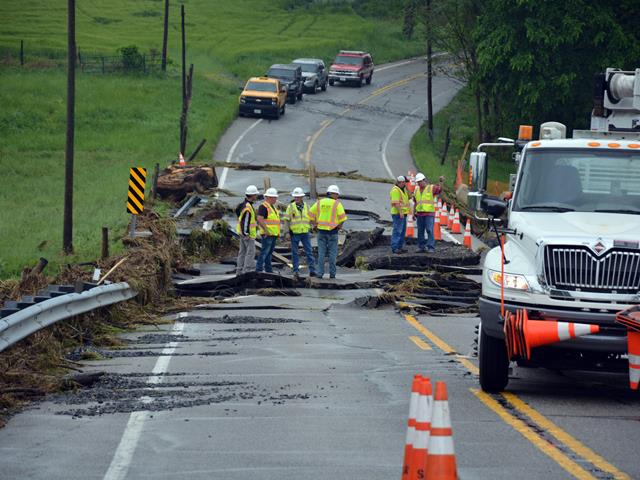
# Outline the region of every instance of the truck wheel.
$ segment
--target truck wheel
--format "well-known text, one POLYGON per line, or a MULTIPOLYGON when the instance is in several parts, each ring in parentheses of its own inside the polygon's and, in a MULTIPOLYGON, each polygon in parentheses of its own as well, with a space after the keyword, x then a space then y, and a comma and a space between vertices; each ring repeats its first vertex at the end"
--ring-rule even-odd
POLYGON ((366 84, 369 85, 371 84, 372 80, 373 72, 366 80, 366 84))
POLYGON ((485 334, 481 324, 480 326, 479 337, 479 370, 480 384, 483 391, 491 393, 496 393, 505 389, 509 381, 508 375, 509 367, 509 362, 506 351, 506 346, 504 341, 485 334))
POLYGON ((303 99, 303 94, 302 90, 301 90, 298 95, 297 98, 300 101, 304 100, 303 99))
POLYGON ((327 81, 326 81, 322 84, 321 89, 324 93, 327 89, 327 81))
POLYGON ((286 112, 286 104, 283 104, 282 108, 281 109, 281 115, 283 115, 284 116, 286 112))
POLYGON ((329 84, 330 86, 334 86, 334 80, 329 80, 329 84))
POLYGON ((274 119, 278 120, 280 117, 281 113, 281 109, 277 108, 275 111, 274 115, 274 119))
POLYGON ((318 88, 319 86, 317 80, 314 84, 312 93, 315 94, 318 92, 318 88))
POLYGON ((364 79, 363 77, 359 77, 359 78, 356 85, 358 88, 362 88, 362 87, 364 83, 364 79))
POLYGON ((296 95, 295 95, 290 98, 290 102, 291 104, 295 104, 297 100, 296 97, 296 95))

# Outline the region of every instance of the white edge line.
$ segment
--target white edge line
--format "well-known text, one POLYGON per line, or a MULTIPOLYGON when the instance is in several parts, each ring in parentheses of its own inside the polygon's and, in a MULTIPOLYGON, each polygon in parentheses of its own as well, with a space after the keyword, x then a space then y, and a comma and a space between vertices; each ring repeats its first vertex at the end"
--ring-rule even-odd
MULTIPOLYGON (((126 477, 145 423, 150 415, 150 411, 136 411, 131 413, 119 444, 115 452, 108 470, 104 476, 104 480, 124 480, 126 477)), ((151 376, 148 377, 147 383, 151 385, 162 383, 162 374, 167 371, 171 358, 177 346, 177 342, 169 342, 163 349, 154 366, 151 376)), ((178 335, 183 331, 185 324, 181 322, 176 322, 171 331, 171 335, 178 335)), ((149 397, 142 397, 143 403, 150 403, 154 400, 149 397)))
POLYGON ((405 116, 394 126, 385 139, 382 145, 381 150, 382 161, 385 168, 389 174, 392 179, 395 179, 396 177, 391 170, 388 161, 386 153, 387 148, 389 142, 391 138, 402 124, 409 118, 409 116, 414 114, 423 107, 419 107, 410 112, 410 114, 405 116))
MULTIPOLYGON (((250 125, 236 140, 231 147, 227 155, 225 162, 230 163, 237 147, 247 134, 264 119, 260 118, 250 125)), ((229 168, 225 166, 220 177, 218 184, 218 188, 223 188, 228 174, 229 168)))

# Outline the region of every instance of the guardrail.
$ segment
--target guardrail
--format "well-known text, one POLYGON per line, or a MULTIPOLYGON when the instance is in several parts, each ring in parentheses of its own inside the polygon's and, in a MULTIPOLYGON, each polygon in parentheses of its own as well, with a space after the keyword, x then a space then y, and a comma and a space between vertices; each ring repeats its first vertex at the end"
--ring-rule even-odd
POLYGON ((95 287, 82 293, 72 293, 41 302, 26 308, 4 318, 0 319, 0 352, 28 336, 43 328, 47 327, 61 320, 91 311, 95 309, 128 300, 136 296, 138 294, 125 282, 95 287))

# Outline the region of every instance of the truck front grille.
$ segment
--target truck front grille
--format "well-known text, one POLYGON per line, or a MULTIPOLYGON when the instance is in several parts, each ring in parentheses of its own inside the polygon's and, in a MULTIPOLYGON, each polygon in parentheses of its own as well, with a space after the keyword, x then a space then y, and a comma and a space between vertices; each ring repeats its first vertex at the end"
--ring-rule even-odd
POLYGON ((605 293, 635 293, 640 291, 640 250, 618 249, 613 249, 600 256, 598 256, 585 246, 551 246, 547 245, 545 249, 544 260, 544 274, 547 285, 562 290, 575 290, 605 293))
POLYGON ((246 96, 245 100, 247 104, 266 105, 271 105, 272 101, 272 98, 256 97, 246 96))

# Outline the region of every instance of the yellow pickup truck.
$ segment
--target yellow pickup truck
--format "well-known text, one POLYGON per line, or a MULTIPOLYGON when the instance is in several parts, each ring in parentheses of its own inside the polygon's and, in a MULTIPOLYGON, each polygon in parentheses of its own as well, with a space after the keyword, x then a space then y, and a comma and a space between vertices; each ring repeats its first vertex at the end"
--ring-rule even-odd
POLYGON ((239 98, 239 115, 242 116, 272 116, 279 120, 280 116, 285 114, 287 93, 285 85, 281 85, 280 80, 264 77, 252 77, 247 82, 239 98))

